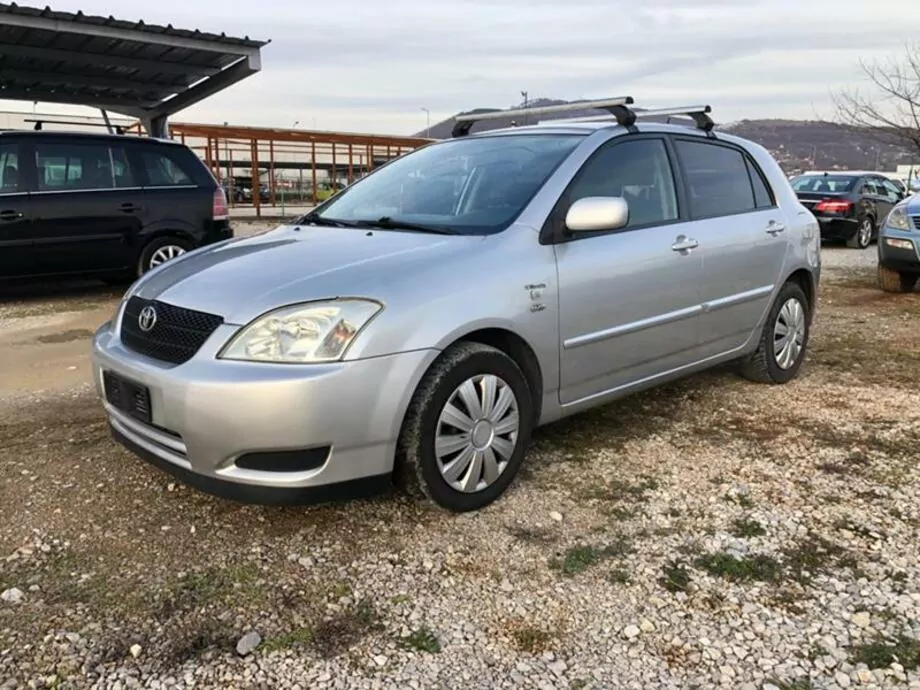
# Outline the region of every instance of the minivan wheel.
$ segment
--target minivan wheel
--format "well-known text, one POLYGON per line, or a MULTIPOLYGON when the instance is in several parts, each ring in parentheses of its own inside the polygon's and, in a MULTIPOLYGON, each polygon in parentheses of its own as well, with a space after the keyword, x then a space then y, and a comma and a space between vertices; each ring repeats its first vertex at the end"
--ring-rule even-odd
POLYGON ((802 288, 793 282, 784 284, 771 308, 765 323, 757 350, 743 361, 741 369, 742 375, 755 382, 778 384, 786 383, 796 377, 804 359, 809 337, 811 320, 808 301, 802 288))
POLYGON ((524 374, 513 360, 496 348, 473 342, 461 342, 446 350, 426 373, 411 401, 401 432, 397 448, 397 480, 412 494, 426 497, 441 507, 454 512, 465 512, 482 508, 501 496, 518 473, 533 425, 532 395, 524 374))
POLYGON ((160 237, 150 242, 144 249, 141 254, 138 265, 138 276, 142 275, 148 271, 161 265, 187 252, 190 247, 189 243, 182 239, 174 237, 160 237))
POLYGON ((886 267, 882 265, 878 265, 877 274, 879 285, 883 291, 904 293, 913 291, 915 286, 918 281, 918 276, 902 273, 886 267))
POLYGON ((855 233, 847 242, 847 246, 851 248, 856 248, 863 249, 868 248, 871 243, 874 233, 874 224, 871 217, 865 217, 860 223, 855 233))

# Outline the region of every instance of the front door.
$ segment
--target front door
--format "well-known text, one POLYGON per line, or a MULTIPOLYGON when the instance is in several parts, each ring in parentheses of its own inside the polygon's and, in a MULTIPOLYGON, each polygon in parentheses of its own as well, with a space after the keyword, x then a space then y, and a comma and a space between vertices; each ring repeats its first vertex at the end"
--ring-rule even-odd
POLYGON ((689 211, 693 220, 693 234, 699 241, 703 267, 699 293, 703 311, 700 318, 700 357, 705 358, 718 356, 740 347, 749 339, 764 312, 768 309, 788 251, 793 219, 784 215, 758 166, 744 151, 730 144, 697 137, 675 137, 674 141, 687 189, 689 211))
POLYGON ((36 260, 39 272, 58 274, 120 270, 130 267, 141 226, 140 215, 143 209, 143 190, 134 180, 122 147, 109 145, 107 140, 43 139, 33 145, 37 182, 33 198, 33 211, 36 260))
POLYGON ((20 175, 21 155, 18 141, 13 140, 0 143, 0 278, 9 278, 29 275, 32 271, 33 252, 32 224, 30 214, 30 199, 20 175))
POLYGON ((584 196, 618 196, 626 198, 630 211, 627 227, 610 233, 583 233, 556 244, 561 342, 560 402, 565 406, 602 396, 693 362, 698 337, 699 287, 702 262, 678 210, 676 185, 665 137, 638 135, 616 139, 602 146, 583 166, 560 201, 560 211, 584 196))

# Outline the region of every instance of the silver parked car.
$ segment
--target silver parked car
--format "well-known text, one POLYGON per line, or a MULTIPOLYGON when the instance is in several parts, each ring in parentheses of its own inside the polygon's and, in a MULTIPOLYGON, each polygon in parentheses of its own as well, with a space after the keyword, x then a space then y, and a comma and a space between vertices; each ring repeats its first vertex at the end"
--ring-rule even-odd
POLYGON ((717 364, 737 360, 744 375, 758 382, 785 383, 795 377, 803 361, 815 307, 820 268, 819 226, 800 203, 782 171, 764 147, 713 130, 708 107, 638 112, 627 98, 578 104, 610 111, 603 121, 561 121, 469 134, 473 122, 516 114, 483 112, 459 118, 453 138, 425 146, 386 164, 292 224, 187 253, 147 274, 130 288, 112 320, 97 330, 93 345, 94 374, 115 439, 149 461, 203 490, 251 502, 300 502, 376 492, 396 479, 451 511, 477 510, 499 497, 515 479, 534 427, 717 364), (697 126, 656 122, 651 115, 691 115, 697 126))

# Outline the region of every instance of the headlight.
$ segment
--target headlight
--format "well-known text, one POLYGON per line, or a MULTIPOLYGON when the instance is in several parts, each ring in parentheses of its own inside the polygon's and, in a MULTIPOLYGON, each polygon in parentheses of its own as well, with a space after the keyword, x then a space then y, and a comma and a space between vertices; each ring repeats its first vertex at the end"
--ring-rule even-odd
POLYGON ((893 229, 905 231, 910 229, 908 218, 906 211, 906 205, 897 205, 892 209, 887 218, 886 222, 886 226, 893 229))
POLYGON ((377 302, 360 299, 343 299, 293 305, 274 310, 256 319, 237 334, 219 354, 217 358, 257 362, 296 363, 311 363, 335 361, 341 358, 358 333, 383 307, 377 302))

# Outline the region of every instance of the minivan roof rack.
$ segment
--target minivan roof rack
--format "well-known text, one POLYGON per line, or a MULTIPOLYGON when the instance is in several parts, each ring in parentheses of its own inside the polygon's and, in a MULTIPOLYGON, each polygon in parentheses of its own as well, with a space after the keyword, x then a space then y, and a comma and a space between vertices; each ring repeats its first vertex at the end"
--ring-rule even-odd
POLYGON ((588 109, 602 109, 607 110, 612 114, 618 109, 623 109, 634 102, 633 98, 629 96, 587 101, 582 101, 556 105, 521 108, 509 110, 488 110, 456 116, 452 133, 452 137, 466 136, 476 122, 487 120, 502 119, 519 116, 537 115, 588 109))

